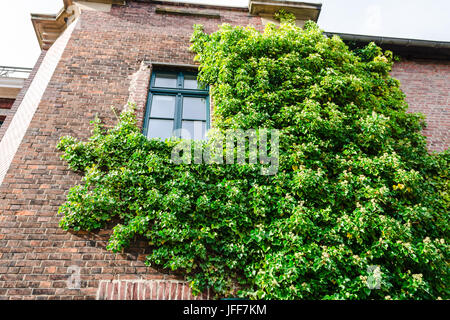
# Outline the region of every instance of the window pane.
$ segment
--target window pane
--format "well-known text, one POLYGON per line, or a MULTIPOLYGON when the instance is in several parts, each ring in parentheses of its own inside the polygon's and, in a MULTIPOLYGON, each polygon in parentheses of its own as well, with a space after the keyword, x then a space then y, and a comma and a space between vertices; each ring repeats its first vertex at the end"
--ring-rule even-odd
POLYGON ((161 87, 172 88, 176 88, 177 86, 177 75, 175 74, 156 74, 155 81, 155 87, 161 87))
POLYGON ((150 138, 159 138, 157 137, 164 139, 169 138, 172 136, 173 126, 173 120, 172 120, 150 119, 149 123, 148 134, 147 136, 150 138))
POLYGON ((184 78, 184 88, 187 89, 198 89, 197 78, 195 75, 185 75, 184 78))
POLYGON ((204 98, 188 97, 183 97, 183 119, 204 120, 206 120, 206 99, 204 98))
POLYGON ((185 139, 188 139, 201 140, 205 138, 206 130, 206 122, 200 121, 182 121, 182 128, 181 137, 185 139))
POLYGON ((151 112, 150 116, 153 117, 170 118, 174 118, 175 102, 175 96, 153 95, 152 99, 151 112))

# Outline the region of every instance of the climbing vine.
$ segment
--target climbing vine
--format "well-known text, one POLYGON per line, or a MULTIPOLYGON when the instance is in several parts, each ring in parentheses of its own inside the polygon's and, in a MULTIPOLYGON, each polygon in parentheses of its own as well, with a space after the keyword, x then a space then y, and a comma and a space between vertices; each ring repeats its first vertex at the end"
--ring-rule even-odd
MULTIPOLYGON (((83 176, 82 183, 71 188, 66 201, 60 208, 62 229, 99 230, 116 221, 107 249, 119 252, 129 247, 137 236, 147 240, 150 252, 146 263, 185 274, 196 293, 208 287, 219 296, 237 296, 255 299, 427 299, 448 298, 449 151, 429 154, 421 130, 425 124, 423 115, 406 112, 407 106, 397 80, 389 76, 393 56, 372 43, 356 52, 350 50, 339 37, 326 37, 314 23, 309 22, 301 29, 283 19, 280 28, 270 23, 262 34, 251 27, 233 27, 225 24, 212 34, 204 33, 201 26, 196 26, 192 38, 192 48, 200 65, 199 80, 210 85, 214 104, 214 125, 219 132, 234 129, 270 128, 279 130, 279 168, 275 175, 261 175, 261 164, 175 163, 171 160, 172 151, 182 140, 147 139, 137 126, 133 108, 124 111, 114 128, 104 129, 97 119, 90 140, 80 141, 72 137, 63 137, 58 146, 70 168, 83 176)), ((206 148, 212 140, 195 142, 197 148, 206 148)))

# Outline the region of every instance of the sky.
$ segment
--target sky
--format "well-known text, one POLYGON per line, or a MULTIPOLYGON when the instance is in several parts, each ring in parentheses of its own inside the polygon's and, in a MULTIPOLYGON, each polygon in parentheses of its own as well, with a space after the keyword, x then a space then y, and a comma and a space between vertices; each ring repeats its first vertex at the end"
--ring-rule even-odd
MULTIPOLYGON (((324 31, 380 36, 445 41, 450 41, 450 0, 313 0, 302 0, 306 2, 322 3, 322 10, 317 23, 324 31)), ((39 56, 40 48, 30 18, 30 13, 57 13, 63 6, 63 0, 16 0, 10 1, 0 0, 0 66, 32 67, 39 56)), ((175 2, 200 3, 246 7, 249 0, 185 0, 181 1, 171 0, 175 2)))

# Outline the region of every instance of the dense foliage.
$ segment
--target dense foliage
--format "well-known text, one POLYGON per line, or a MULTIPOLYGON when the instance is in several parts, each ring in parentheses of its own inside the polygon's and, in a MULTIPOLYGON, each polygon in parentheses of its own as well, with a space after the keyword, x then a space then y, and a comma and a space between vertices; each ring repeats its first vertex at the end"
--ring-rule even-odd
MULTIPOLYGON (((233 284, 238 284, 240 297, 271 299, 420 299, 450 298, 448 290, 449 151, 429 155, 421 130, 424 124, 423 116, 406 112, 407 106, 397 80, 389 76, 392 63, 390 52, 384 53, 373 43, 357 51, 350 51, 339 37, 326 38, 314 23, 307 23, 303 30, 290 23, 283 23, 279 28, 270 23, 262 34, 252 28, 222 26, 213 34, 206 34, 196 25, 191 45, 201 66, 200 80, 210 85, 214 104, 214 125, 221 131, 232 128, 275 128, 281 131, 279 172, 274 175, 260 175, 260 164, 176 164, 171 161, 171 151, 181 140, 149 140, 140 133, 132 110, 123 112, 117 125, 105 131, 97 120, 92 137, 86 143, 65 136, 58 146, 70 168, 84 174, 83 183, 70 189, 67 201, 60 209, 63 229, 92 230, 104 228, 109 221, 118 220, 107 247, 116 252, 127 248, 137 235, 146 238, 151 249, 147 263, 185 273, 196 291, 210 286, 220 296, 231 296, 233 284), (372 266, 379 266, 380 289, 368 285, 372 266)), ((209 142, 196 142, 201 147, 209 142)))

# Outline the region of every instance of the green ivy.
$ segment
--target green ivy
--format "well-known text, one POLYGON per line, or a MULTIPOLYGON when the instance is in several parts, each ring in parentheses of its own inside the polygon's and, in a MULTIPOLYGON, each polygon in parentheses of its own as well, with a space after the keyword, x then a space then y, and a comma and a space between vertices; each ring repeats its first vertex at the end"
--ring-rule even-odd
MULTIPOLYGON (((151 251, 146 263, 185 274, 196 293, 210 286, 221 297, 234 295, 233 286, 238 285, 237 296, 258 299, 448 299, 449 260, 449 151, 429 154, 421 130, 424 125, 424 116, 409 112, 397 80, 390 77, 393 56, 372 43, 357 51, 350 51, 339 37, 327 38, 314 23, 308 22, 302 30, 291 23, 284 23, 279 27, 269 23, 263 34, 250 27, 233 27, 225 24, 212 34, 203 33, 201 26, 196 26, 192 38, 192 48, 200 65, 199 81, 210 85, 214 106, 214 125, 220 132, 228 129, 273 128, 280 130, 280 160, 278 174, 270 176, 260 174, 260 164, 176 164, 171 161, 171 152, 182 140, 176 139, 162 141, 143 137, 132 109, 122 112, 116 127, 105 130, 97 120, 91 139, 83 142, 67 136, 57 145, 71 169, 84 175, 82 183, 72 188, 59 211, 63 216, 60 225, 65 230, 97 230, 117 221, 107 248, 117 253, 127 248, 137 236, 145 238, 151 251), (368 286, 371 266, 379 266, 381 281, 379 289, 368 286)), ((204 148, 209 142, 197 142, 197 147, 204 148)))

